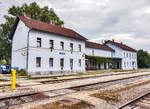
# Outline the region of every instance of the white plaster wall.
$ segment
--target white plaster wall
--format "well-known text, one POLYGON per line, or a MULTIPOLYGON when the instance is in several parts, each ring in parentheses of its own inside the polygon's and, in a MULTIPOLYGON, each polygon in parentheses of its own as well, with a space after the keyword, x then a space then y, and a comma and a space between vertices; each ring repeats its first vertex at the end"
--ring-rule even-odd
POLYGON ((130 69, 137 69, 137 53, 135 52, 123 50, 122 59, 122 63, 123 67, 122 65, 123 69, 127 70, 130 69), (133 67, 132 62, 136 62, 135 63, 133 67), (127 58, 127 54, 128 52, 128 56, 127 58), (129 54, 131 54, 131 58, 130 55, 129 54), (124 54, 125 52, 125 56, 124 54), (127 64, 128 62, 128 66, 127 64))
POLYGON ((122 48, 119 47, 114 45, 114 44, 108 42, 106 45, 110 47, 115 50, 115 51, 112 56, 115 58, 122 58, 122 52, 123 52, 122 48))
POLYGON ((111 58, 112 51, 110 51, 99 49, 94 48, 86 47, 85 51, 86 49, 86 55, 93 55, 92 51, 94 50, 94 56, 106 57, 111 58))
POLYGON ((24 70, 26 67, 26 55, 23 54, 26 54, 27 40, 27 39, 29 28, 25 26, 25 24, 20 20, 18 23, 18 25, 14 34, 12 41, 12 47, 11 66, 14 67, 19 67, 19 69, 23 68, 24 70))
POLYGON ((114 58, 121 58, 122 60, 121 66, 123 70, 137 69, 137 53, 135 52, 124 50, 121 48, 109 42, 108 41, 107 45, 115 50, 115 53, 113 55, 114 58), (131 52, 131 59, 128 54, 128 57, 124 56, 124 52, 126 55, 127 53, 130 54, 131 52), (135 62, 135 66, 132 66, 132 62, 134 61, 135 62), (132 54, 134 56, 132 59, 132 54), (128 62, 130 64, 127 65, 128 62), (126 65, 125 64, 124 62, 126 62, 126 65))
POLYGON ((64 58, 64 67, 63 71, 71 71, 70 66, 70 60, 72 57, 73 61, 73 71, 85 71, 85 55, 84 57, 85 51, 85 42, 80 40, 71 38, 58 35, 56 35, 48 33, 41 32, 34 30, 33 29, 30 33, 29 46, 29 72, 33 73, 37 71, 44 71, 42 72, 51 71, 61 71, 60 62, 60 58, 64 58), (36 67, 36 57, 41 57, 41 67, 39 68, 36 67), (54 40, 54 49, 52 52, 49 48, 49 40, 54 40), (42 43, 41 48, 37 48, 37 38, 41 38, 42 39, 42 43), (49 66, 49 58, 53 58, 54 60, 53 66, 51 69, 49 66), (64 50, 61 50, 60 42, 63 41, 64 43, 64 50), (71 53, 70 48, 70 43, 73 43, 73 53, 71 53), (81 44, 81 52, 79 52, 79 50, 78 45, 81 44), (81 67, 79 67, 79 65, 78 60, 81 59, 81 67), (66 54, 64 55, 60 55, 59 52, 62 52, 66 54))

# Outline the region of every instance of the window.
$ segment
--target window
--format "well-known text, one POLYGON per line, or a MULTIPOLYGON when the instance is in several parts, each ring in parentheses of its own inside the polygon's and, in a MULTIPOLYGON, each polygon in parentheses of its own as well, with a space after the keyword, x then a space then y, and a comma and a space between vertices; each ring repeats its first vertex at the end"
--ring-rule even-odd
POLYGON ((64 42, 60 42, 61 50, 64 50, 64 42))
POLYGON ((53 45, 54 41, 52 40, 49 41, 50 47, 50 49, 53 49, 53 45))
POLYGON ((81 59, 79 59, 79 67, 81 67, 81 59))
POLYGON ((73 49, 73 43, 70 43, 70 50, 72 53, 73 49))
POLYGON ((124 54, 124 59, 126 56, 125 55, 125 51, 124 54))
POLYGON ((92 50, 92 54, 94 57, 94 50, 92 50))
POLYGON ((73 67, 73 59, 70 59, 70 68, 72 71, 73 67))
POLYGON ((78 48, 79 46, 79 52, 81 52, 81 45, 79 44, 78 48))
POLYGON ((53 58, 49 58, 49 67, 53 67, 53 58))
POLYGON ((130 54, 130 59, 131 57, 131 52, 130 54))
POLYGON ((128 52, 127 54, 127 59, 128 57, 128 52))
POLYGON ((124 66, 126 69, 126 62, 124 62, 124 66))
POLYGON ((41 38, 37 38, 37 47, 39 47, 40 49, 41 45, 41 38))
POLYGON ((41 57, 36 57, 36 67, 41 67, 41 57))
POLYGON ((64 64, 64 58, 61 58, 60 61, 61 70, 63 70, 64 64))

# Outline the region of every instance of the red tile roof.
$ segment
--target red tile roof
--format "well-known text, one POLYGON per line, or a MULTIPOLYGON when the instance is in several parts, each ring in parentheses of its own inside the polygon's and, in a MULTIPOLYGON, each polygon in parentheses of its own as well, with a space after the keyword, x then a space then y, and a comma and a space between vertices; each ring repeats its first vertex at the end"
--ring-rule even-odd
POLYGON ((126 45, 121 42, 121 43, 116 42, 114 41, 108 40, 104 42, 106 43, 105 44, 109 42, 110 42, 119 47, 125 50, 132 51, 136 52, 136 50, 126 45))
POLYGON ((78 39, 82 40, 86 40, 86 38, 82 36, 78 33, 70 29, 68 29, 63 27, 57 26, 43 22, 42 22, 38 20, 32 19, 28 17, 28 18, 24 16, 19 16, 18 18, 22 20, 27 27, 38 30, 46 32, 48 32, 61 35, 69 37, 78 39))
POLYGON ((86 43, 86 47, 88 47, 100 49, 112 51, 115 51, 113 49, 106 45, 92 42, 88 41, 86 41, 85 45, 86 43))

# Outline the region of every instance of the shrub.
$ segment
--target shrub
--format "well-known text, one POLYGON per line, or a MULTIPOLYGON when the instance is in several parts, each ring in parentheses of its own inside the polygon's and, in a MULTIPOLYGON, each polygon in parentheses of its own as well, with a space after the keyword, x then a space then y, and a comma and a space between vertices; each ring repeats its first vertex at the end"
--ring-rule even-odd
POLYGON ((17 74, 19 76, 27 76, 27 72, 23 69, 20 69, 17 74))

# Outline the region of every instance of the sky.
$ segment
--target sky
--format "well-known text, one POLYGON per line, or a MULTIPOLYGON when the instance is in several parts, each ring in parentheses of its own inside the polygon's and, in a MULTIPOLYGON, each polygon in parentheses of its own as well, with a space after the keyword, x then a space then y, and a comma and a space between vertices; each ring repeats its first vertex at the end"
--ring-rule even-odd
POLYGON ((150 0, 0 0, 0 23, 4 23, 5 21, 3 17, 3 16, 8 14, 8 9, 14 5, 23 5, 21 4, 26 3, 28 4, 35 1, 38 4, 42 7, 47 6, 54 9, 56 13, 60 18, 62 20, 65 22, 65 26, 66 28, 70 28, 74 30, 90 40, 96 42, 101 43, 105 40, 110 40, 114 39, 115 41, 122 42, 138 50, 141 49, 147 50, 150 54, 150 0))

